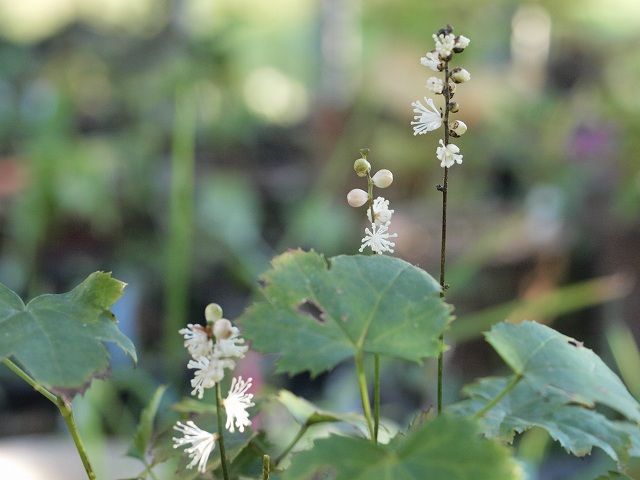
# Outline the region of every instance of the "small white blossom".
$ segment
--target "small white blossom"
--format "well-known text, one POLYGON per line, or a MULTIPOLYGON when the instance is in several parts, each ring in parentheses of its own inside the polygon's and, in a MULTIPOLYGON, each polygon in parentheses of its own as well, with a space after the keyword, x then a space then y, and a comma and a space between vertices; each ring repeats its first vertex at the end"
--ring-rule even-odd
POLYGON ((184 328, 178 331, 184 338, 184 345, 191 356, 195 359, 209 355, 212 353, 213 343, 209 337, 204 327, 196 324, 188 324, 186 329, 184 328))
POLYGON ((231 335, 227 338, 218 338, 214 346, 214 357, 221 358, 243 358, 249 347, 245 345, 244 346, 245 340, 239 336, 239 329, 236 327, 231 327, 231 335))
POLYGON ((187 368, 196 370, 194 376, 190 383, 193 388, 191 395, 197 395, 199 399, 203 399, 204 390, 213 387, 224 378, 224 368, 234 369, 236 363, 231 360, 222 359, 210 357, 202 357, 198 359, 189 361, 187 368))
POLYGON ((435 77, 432 76, 427 79, 426 83, 426 87, 433 92, 437 94, 441 94, 443 91, 444 83, 442 79, 435 77))
POLYGON ((225 428, 233 433, 237 427, 240 432, 244 432, 245 427, 250 426, 251 423, 247 409, 256 405, 252 402, 253 394, 246 393, 248 389, 252 387, 252 378, 248 378, 246 381, 239 377, 234 377, 227 397, 222 401, 227 415, 227 419, 225 428))
POLYGON ((454 82, 459 83, 463 83, 468 81, 472 78, 470 74, 467 70, 463 68, 457 67, 457 68, 453 70, 451 74, 451 78, 454 82))
POLYGON ((197 427, 193 421, 187 421, 186 424, 179 422, 174 426, 174 430, 184 434, 182 438, 173 437, 174 444, 173 447, 178 448, 189 444, 192 445, 184 450, 188 455, 191 460, 187 467, 189 469, 193 468, 197 463, 199 472, 206 473, 206 466, 209 456, 215 445, 218 435, 214 433, 207 432, 197 427))
POLYGON ((432 52, 427 52, 425 56, 420 58, 420 63, 425 66, 436 72, 441 70, 442 66, 441 60, 436 52, 430 51, 432 52))
MULTIPOLYGON (((389 201, 382 197, 377 197, 373 202, 373 206, 375 221, 375 224, 388 226, 394 211, 389 209, 389 201)), ((370 209, 367 209, 367 216, 370 222, 374 223, 374 222, 371 218, 371 213, 370 209)))
POLYGON ((455 46, 456 39, 454 34, 441 34, 439 35, 433 34, 433 38, 435 42, 435 49, 442 59, 449 57, 452 53, 452 51, 455 46))
POLYGON ((413 111, 416 115, 414 115, 414 121, 410 122, 414 130, 414 135, 421 135, 439 128, 442 124, 442 119, 440 111, 436 107, 433 100, 425 97, 425 100, 429 108, 425 107, 419 100, 412 103, 413 111))
POLYGON ((470 39, 466 37, 463 35, 459 35, 456 40, 455 44, 455 48, 460 49, 465 49, 470 43, 470 39))
POLYGON ((381 254, 385 252, 394 253, 393 247, 395 247, 395 243, 389 240, 389 238, 396 238, 398 234, 388 234, 388 225, 377 225, 373 223, 370 231, 369 228, 365 228, 365 237, 362 238, 362 244, 359 250, 361 253, 368 245, 374 253, 381 254))
POLYGON ((441 146, 437 148, 436 154, 438 159, 441 160, 441 167, 445 167, 448 168, 452 166, 456 163, 461 164, 463 163, 463 155, 459 154, 460 150, 455 144, 449 144, 445 146, 442 138, 439 142, 441 146))
POLYGON ((467 126, 464 122, 460 120, 455 120, 451 127, 451 131, 455 132, 456 135, 459 136, 463 135, 467 130, 467 126))

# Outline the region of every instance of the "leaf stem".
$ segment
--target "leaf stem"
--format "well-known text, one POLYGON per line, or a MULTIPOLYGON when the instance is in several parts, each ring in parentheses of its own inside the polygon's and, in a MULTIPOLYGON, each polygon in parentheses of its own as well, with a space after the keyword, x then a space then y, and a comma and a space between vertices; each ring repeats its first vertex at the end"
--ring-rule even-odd
POLYGON ((61 397, 54 394, 40 384, 15 363, 6 357, 2 363, 51 402, 58 408, 69 430, 88 477, 91 480, 95 480, 96 476, 91 465, 85 448, 76 425, 70 403, 61 397))
POLYGON ((371 440, 375 443, 375 434, 372 417, 370 401, 364 368, 363 356, 363 352, 359 351, 355 357, 355 363, 359 386, 363 410, 367 422, 367 426, 369 431, 371 440))
POLYGON ((275 466, 278 467, 282 461, 304 435, 310 426, 308 423, 304 423, 296 435, 282 453, 276 458, 275 462, 275 466))
POLYGON ((221 406, 222 402, 219 383, 216 383, 215 386, 216 408, 216 413, 218 432, 218 442, 220 449, 220 453, 223 476, 224 480, 228 480, 230 479, 228 471, 227 459, 226 455, 223 432, 222 415, 222 411, 221 406))
POLYGON ((262 480, 269 480, 270 476, 270 459, 269 455, 264 454, 262 458, 262 463, 263 467, 262 472, 262 480))
MULTIPOLYGON (((441 236, 440 275, 440 284, 441 288, 440 297, 444 299, 446 287, 445 275, 446 255, 447 214, 448 174, 449 168, 445 166, 444 171, 443 182, 439 189, 442 193, 442 213, 441 236)), ((443 93, 445 100, 444 127, 444 146, 449 145, 449 117, 451 94, 449 86, 449 63, 447 59, 444 65, 444 72, 445 76, 443 93)), ((441 414, 443 403, 442 399, 443 385, 444 353, 444 333, 439 336, 440 350, 438 357, 437 390, 437 413, 441 414)))
POLYGON ((516 374, 512 379, 503 389, 497 396, 485 405, 482 409, 475 413, 474 418, 478 419, 481 418, 501 401, 520 381, 524 377, 520 374, 516 374))
POLYGON ((374 443, 377 443, 378 439, 379 426, 380 422, 380 355, 375 353, 374 358, 374 424, 374 443))

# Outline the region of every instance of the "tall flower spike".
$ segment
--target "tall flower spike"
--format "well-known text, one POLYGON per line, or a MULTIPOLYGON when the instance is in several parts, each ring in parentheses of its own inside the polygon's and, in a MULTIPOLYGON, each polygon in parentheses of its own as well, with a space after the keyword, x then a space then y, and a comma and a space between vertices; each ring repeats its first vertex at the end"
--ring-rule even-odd
POLYGON ((442 117, 440 111, 436 108, 433 99, 424 97, 425 100, 429 108, 425 107, 419 100, 412 103, 414 114, 414 121, 410 122, 414 130, 414 135, 421 135, 439 128, 442 124, 442 117))
POLYGON ((184 338, 184 346, 192 357, 196 359, 210 355, 213 349, 213 343, 209 337, 204 327, 196 324, 188 324, 186 328, 179 330, 179 332, 184 338))
POLYGON ((233 378, 229 393, 223 402, 227 416, 225 428, 233 433, 237 427, 240 432, 244 432, 245 427, 251 426, 247 409, 255 405, 252 401, 254 395, 246 393, 248 389, 252 387, 252 378, 248 378, 245 382, 241 376, 233 378))
POLYGON ((186 468, 190 469, 197 465, 199 473, 205 473, 208 459, 211 452, 214 449, 218 434, 214 433, 210 433, 201 429, 192 421, 187 421, 186 424, 181 422, 177 422, 173 429, 183 434, 183 438, 173 437, 173 448, 178 448, 187 445, 192 445, 184 450, 188 455, 191 461, 186 468))
POLYGON ((366 247, 370 247, 373 252, 378 254, 382 254, 385 252, 394 253, 393 247, 395 247, 395 243, 389 240, 389 238, 396 238, 398 234, 388 234, 388 225, 377 225, 374 223, 371 227, 371 231, 369 228, 365 228, 365 237, 362 238, 362 244, 359 250, 361 253, 366 247))

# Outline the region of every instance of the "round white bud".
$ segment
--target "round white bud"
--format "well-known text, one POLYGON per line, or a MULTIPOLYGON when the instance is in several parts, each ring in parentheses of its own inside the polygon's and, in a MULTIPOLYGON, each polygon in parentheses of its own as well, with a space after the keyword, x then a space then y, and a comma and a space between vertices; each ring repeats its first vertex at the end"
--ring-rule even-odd
POLYGON ((359 177, 363 177, 367 175, 370 171, 371 170, 371 166, 369 162, 364 158, 360 158, 354 161, 354 170, 359 177))
POLYGON ((230 338, 233 332, 233 327, 231 323, 228 319, 220 318, 214 322, 213 327, 213 334, 217 340, 230 338))
POLYGON ((347 200, 349 205, 353 207, 360 207, 367 203, 368 199, 368 193, 361 189, 354 189, 347 193, 347 200))
POLYGON ((208 323, 212 323, 219 319, 223 317, 223 311, 220 305, 216 303, 212 303, 207 305, 204 312, 205 318, 208 323))
POLYGON ((460 136, 464 134, 467 130, 467 126, 464 122, 460 120, 456 120, 451 126, 451 130, 457 134, 457 136, 460 136))
POLYGON ((391 171, 387 169, 382 169, 376 172, 372 178, 373 182, 377 187, 382 188, 386 188, 392 184, 393 180, 393 175, 391 171))
POLYGON ((451 78, 454 82, 459 83, 463 83, 468 81, 472 78, 471 77, 470 73, 465 69, 464 68, 456 67, 451 73, 451 78))

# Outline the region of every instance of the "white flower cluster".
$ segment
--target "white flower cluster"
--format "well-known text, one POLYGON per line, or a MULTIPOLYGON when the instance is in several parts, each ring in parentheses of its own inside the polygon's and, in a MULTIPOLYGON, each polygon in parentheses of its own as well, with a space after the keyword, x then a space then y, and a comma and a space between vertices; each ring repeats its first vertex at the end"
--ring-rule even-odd
MULTIPOLYGON (((435 72, 444 72, 444 79, 431 75, 426 82, 426 88, 433 93, 445 96, 445 112, 437 108, 433 99, 424 97, 425 105, 419 100, 412 103, 414 119, 411 123, 415 135, 420 135, 439 129, 449 118, 449 113, 456 113, 459 107, 456 102, 452 101, 457 85, 468 81, 472 78, 467 70, 459 67, 449 69, 449 63, 454 54, 462 52, 470 43, 470 39, 462 35, 454 36, 452 26, 447 26, 433 35, 435 48, 420 59, 421 64, 435 72)), ((463 162, 463 157, 458 146, 448 142, 449 136, 459 137, 467 131, 467 124, 457 119, 452 125, 444 125, 448 130, 445 135, 445 140, 438 141, 440 145, 436 150, 436 156, 440 162, 441 167, 448 168, 463 162)))
MULTIPOLYGON (((192 358, 187 364, 187 368, 195 370, 191 385, 193 389, 191 394, 202 400, 205 389, 213 387, 223 379, 225 369, 234 370, 237 360, 244 357, 248 349, 238 329, 228 320, 222 317, 222 310, 218 304, 210 304, 205 311, 207 326, 189 324, 178 332, 184 337, 184 345, 192 358)), ((204 473, 209 455, 215 446, 215 442, 219 437, 219 433, 210 433, 200 429, 191 420, 185 424, 178 422, 173 428, 184 435, 173 439, 175 448, 192 445, 184 450, 191 460, 188 469, 198 465, 199 472, 204 473)), ((234 377, 228 394, 223 403, 227 418, 226 429, 233 433, 236 427, 242 433, 251 423, 247 409, 254 406, 252 394, 246 392, 252 387, 252 378, 245 380, 241 377, 234 377)))
POLYGON ((361 207, 367 204, 367 216, 372 228, 365 228, 365 235, 362 239, 359 251, 363 252, 368 246, 375 253, 380 254, 394 252, 395 243, 389 239, 398 237, 396 233, 391 234, 388 231, 394 210, 389 209, 389 201, 382 197, 373 198, 373 187, 386 188, 393 182, 393 173, 386 169, 382 169, 370 176, 371 166, 366 157, 368 151, 362 150, 362 157, 354 161, 354 169, 357 175, 362 177, 366 176, 368 181, 368 192, 361 189, 353 189, 347 195, 347 203, 353 207, 361 207))

